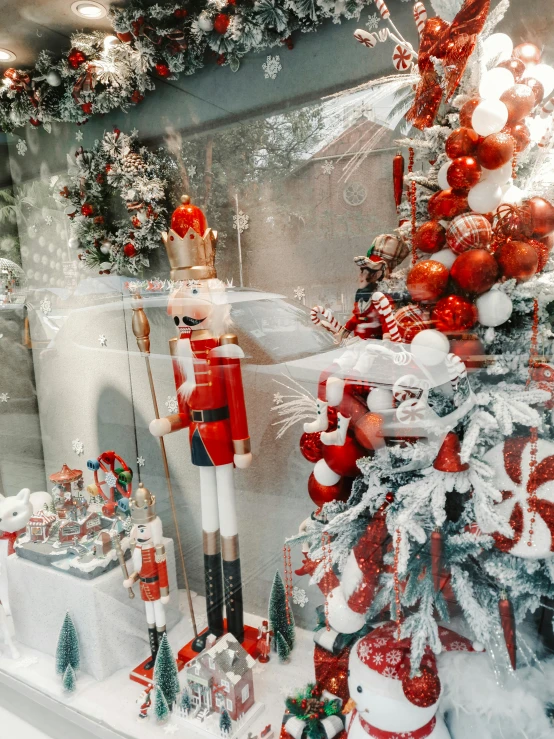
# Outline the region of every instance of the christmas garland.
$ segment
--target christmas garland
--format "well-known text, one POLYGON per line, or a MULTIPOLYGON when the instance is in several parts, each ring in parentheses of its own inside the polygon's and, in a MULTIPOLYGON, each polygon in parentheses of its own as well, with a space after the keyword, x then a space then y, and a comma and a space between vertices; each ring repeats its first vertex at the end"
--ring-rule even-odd
POLYGON ((328 739, 330 734, 335 734, 327 730, 322 722, 332 716, 342 716, 342 701, 338 698, 330 698, 322 695, 322 689, 313 683, 308 685, 293 696, 285 699, 286 713, 285 720, 290 717, 295 717, 303 728, 302 735, 309 739, 328 739))
POLYGON ((83 123, 91 115, 118 109, 126 110, 143 99, 145 91, 155 88, 153 75, 163 79, 175 79, 182 73, 190 75, 203 66, 206 53, 211 51, 220 65, 229 64, 234 72, 239 68, 240 58, 248 53, 284 43, 292 49, 291 34, 298 30, 305 32, 314 30, 326 19, 357 18, 368 0, 206 0, 191 0, 186 7, 176 3, 148 5, 147 0, 137 0, 126 8, 115 8, 109 13, 116 36, 106 36, 102 33, 77 33, 71 37, 71 50, 59 59, 47 51, 40 52, 34 70, 6 69, 0 92, 0 128, 8 132, 29 122, 35 126, 56 121, 83 123))
POLYGON ((65 205, 65 212, 72 221, 72 237, 69 244, 80 249, 79 257, 90 267, 102 267, 101 273, 118 272, 137 273, 141 267, 149 265, 149 253, 161 245, 163 232, 166 228, 166 204, 165 182, 162 175, 163 161, 161 157, 136 144, 136 134, 127 135, 116 129, 95 142, 91 150, 78 149, 75 154, 75 163, 70 166, 69 183, 57 194, 57 200, 65 205), (128 214, 127 218, 118 217, 109 206, 114 194, 118 194, 124 204, 128 214))

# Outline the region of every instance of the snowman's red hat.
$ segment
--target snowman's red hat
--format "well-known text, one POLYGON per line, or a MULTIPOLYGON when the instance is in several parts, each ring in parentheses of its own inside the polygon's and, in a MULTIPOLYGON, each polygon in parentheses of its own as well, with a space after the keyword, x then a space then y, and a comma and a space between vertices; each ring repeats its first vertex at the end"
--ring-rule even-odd
MULTIPOLYGON (((414 705, 425 708, 435 704, 440 697, 441 687, 435 655, 428 646, 416 675, 411 678, 411 665, 410 656, 411 638, 398 639, 398 625, 392 622, 378 627, 360 640, 355 647, 356 655, 364 666, 370 669, 368 680, 372 680, 371 676, 373 673, 376 692, 382 692, 388 681, 383 681, 383 678, 389 678, 393 681, 400 681, 404 695, 414 705)), ((444 651, 457 651, 468 652, 483 651, 481 646, 443 627, 439 627, 439 637, 444 651)), ((395 682, 390 685, 394 692, 398 692, 395 682)))

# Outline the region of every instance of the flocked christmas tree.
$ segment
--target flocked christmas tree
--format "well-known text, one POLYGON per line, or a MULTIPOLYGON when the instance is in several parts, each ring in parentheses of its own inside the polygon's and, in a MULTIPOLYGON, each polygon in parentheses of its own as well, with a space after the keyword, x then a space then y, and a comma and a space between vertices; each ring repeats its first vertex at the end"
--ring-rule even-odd
POLYGON ((185 717, 188 716, 191 710, 192 704, 190 693, 186 686, 182 691, 179 703, 179 707, 182 713, 185 717))
POLYGON ((220 732, 222 737, 228 736, 230 734, 232 727, 232 722, 229 714, 227 710, 224 708, 220 716, 219 725, 220 732))
POLYGON ((170 715, 170 710, 167 702, 163 692, 160 687, 156 686, 155 690, 154 703, 154 714, 157 722, 162 723, 166 722, 170 715))
POLYGON ((68 611, 64 618, 60 632, 56 652, 56 673, 60 675, 64 676, 69 665, 74 672, 80 668, 80 653, 78 637, 72 620, 68 611))
POLYGON ((169 710, 172 710, 180 690, 177 666, 166 633, 164 633, 159 648, 154 668, 154 681, 157 687, 157 692, 162 692, 165 698, 169 710))
MULTIPOLYGON (((355 480, 349 501, 326 503, 297 539, 309 543, 312 578, 327 594, 329 620, 336 631, 353 633, 386 614, 398 623, 399 635, 411 639, 411 669, 415 674, 426 649, 441 652, 438 628, 459 607, 474 638, 489 647, 502 645, 504 664, 516 665, 515 625, 554 596, 554 499, 550 491, 554 477, 552 398, 554 367, 548 363, 552 336, 550 320, 554 310, 554 260, 550 253, 554 231, 554 191, 549 174, 553 161, 554 69, 540 63, 541 50, 529 43, 513 47, 507 35, 491 33, 509 5, 504 0, 489 15, 487 2, 465 4, 464 24, 433 18, 423 24, 419 67, 399 83, 396 76, 381 81, 403 91, 397 101, 416 130, 398 144, 411 152, 399 233, 412 252, 404 264, 380 283, 377 302, 390 339, 374 351, 370 341, 351 346, 366 374, 355 373, 352 380, 368 409, 351 419, 344 453, 367 440, 364 427, 379 430, 357 459, 361 475, 355 480), (378 531, 382 520, 387 525, 372 567, 356 546, 370 531, 378 531), (394 313, 385 297, 392 293, 403 307, 394 313), (455 40, 463 24, 464 43, 455 40)), ((338 480, 341 450, 323 456, 338 480)))
POLYGON ((279 572, 276 572, 272 586, 269 602, 269 621, 270 629, 273 633, 273 643, 274 649, 278 652, 281 659, 286 659, 294 646, 295 640, 295 625, 292 610, 287 607, 287 600, 286 593, 283 581, 279 572), (279 651, 280 636, 282 641, 279 651), (285 654, 286 648, 288 648, 287 654, 285 654))
POLYGON ((75 671, 69 663, 63 675, 62 682, 63 687, 64 691, 69 692, 74 692, 76 688, 76 680, 75 671))

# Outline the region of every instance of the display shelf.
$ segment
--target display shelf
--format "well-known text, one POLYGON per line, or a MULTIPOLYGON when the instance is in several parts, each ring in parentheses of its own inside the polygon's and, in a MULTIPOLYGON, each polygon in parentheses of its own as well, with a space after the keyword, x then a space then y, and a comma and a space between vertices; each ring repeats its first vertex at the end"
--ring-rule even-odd
MULTIPOLYGON (((63 692, 60 678, 56 675, 54 658, 39 651, 18 645, 22 657, 17 660, 8 659, 2 649, 0 656, 0 705, 41 728, 43 716, 54 739, 64 739, 68 728, 79 731, 79 739, 146 739, 167 734, 195 739, 205 739, 208 734, 203 730, 195 730, 190 723, 175 714, 165 726, 156 724, 152 715, 146 720, 140 720, 138 699, 143 688, 128 678, 131 668, 118 671, 100 683, 87 675, 79 673, 76 692, 69 696, 63 692)), ((262 710, 257 711, 254 719, 238 729, 236 735, 255 738, 270 723, 277 737, 284 709, 284 698, 293 690, 314 679, 312 654, 313 650, 313 632, 297 629, 296 645, 288 664, 280 664, 276 654, 272 654, 270 662, 266 664, 257 663, 254 669, 254 687, 257 704, 263 704, 262 710)), ((192 630, 184 604, 184 593, 180 593, 183 618, 169 634, 170 643, 175 654, 192 636, 192 630)), ((204 599, 198 596, 194 600, 197 619, 204 612, 204 599)), ((261 624, 262 617, 245 614, 245 621, 255 627, 261 624)), ((80 639, 86 639, 86 635, 80 634, 80 639)), ((185 684, 181 672, 181 685, 185 684)))

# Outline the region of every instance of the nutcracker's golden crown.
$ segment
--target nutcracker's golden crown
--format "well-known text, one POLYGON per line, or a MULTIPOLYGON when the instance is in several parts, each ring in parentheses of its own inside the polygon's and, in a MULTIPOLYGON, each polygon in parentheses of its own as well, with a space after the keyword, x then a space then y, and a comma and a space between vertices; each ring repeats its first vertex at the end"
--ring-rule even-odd
POLYGON ((215 262, 215 254, 217 239, 217 232, 208 227, 206 219, 201 209, 191 203, 188 195, 183 195, 181 199, 181 205, 176 208, 172 217, 169 231, 162 236, 169 260, 171 269, 171 279, 175 281, 212 279, 216 277, 215 262))
POLYGON ((133 494, 130 500, 129 506, 132 520, 134 524, 149 523, 156 519, 156 511, 155 507, 156 499, 154 495, 140 482, 138 488, 133 494))

